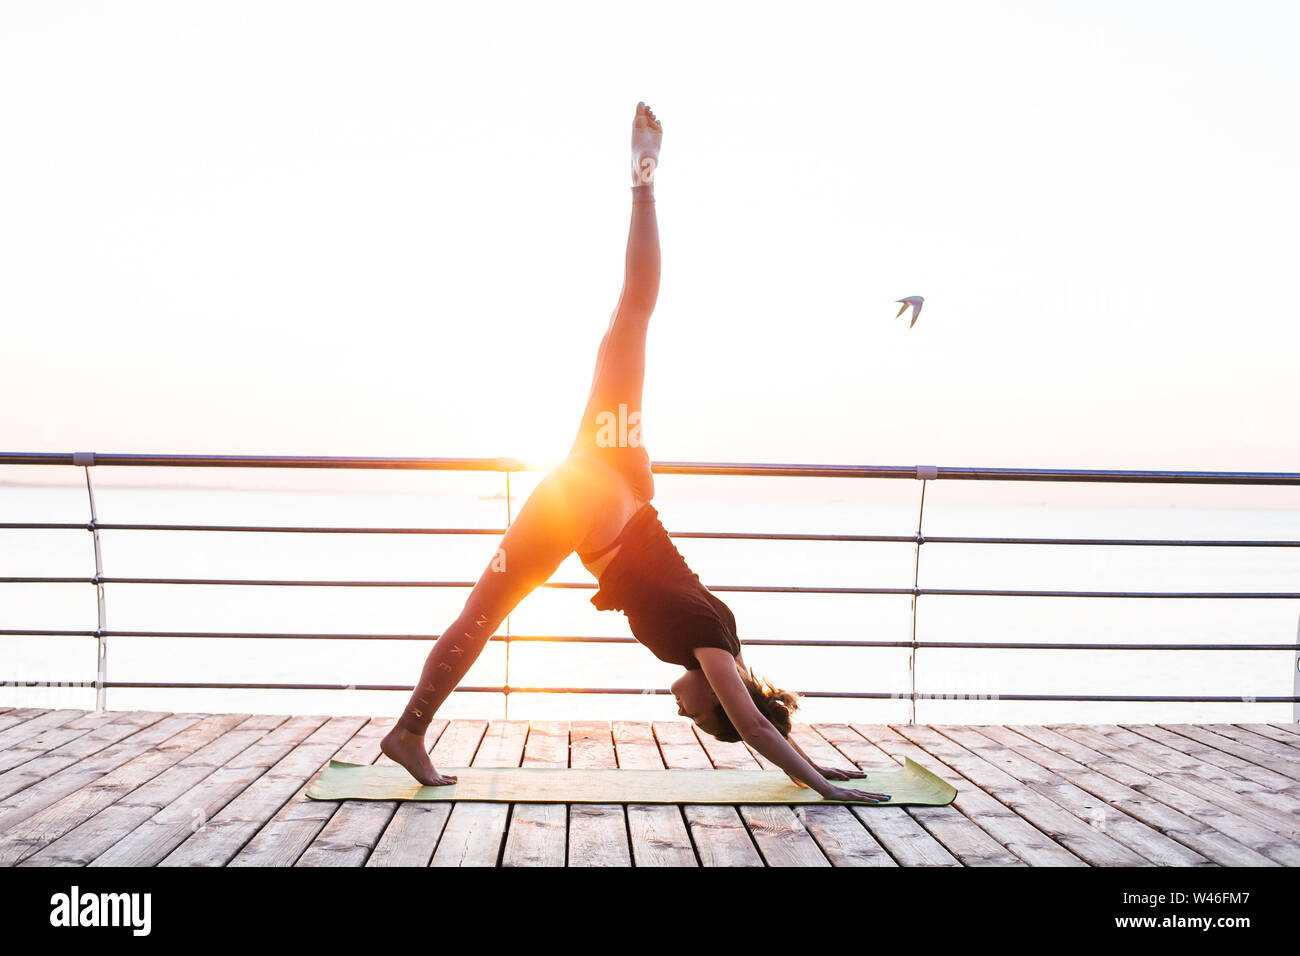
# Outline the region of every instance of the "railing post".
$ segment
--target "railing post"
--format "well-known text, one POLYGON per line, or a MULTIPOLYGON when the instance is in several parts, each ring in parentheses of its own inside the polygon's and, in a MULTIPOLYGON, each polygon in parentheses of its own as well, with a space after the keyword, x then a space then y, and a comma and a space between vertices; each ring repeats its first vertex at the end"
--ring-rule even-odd
POLYGON ((105 593, 102 581, 103 573, 101 546, 93 487, 89 468, 95 464, 93 451, 73 454, 73 465, 84 467, 91 519, 88 527, 92 534, 95 565, 95 575, 93 581, 96 587, 97 605, 96 649, 95 710, 100 713, 106 709, 106 684, 107 641, 105 633, 107 627, 105 593))
MULTIPOLYGON (((509 670, 510 661, 511 631, 510 615, 508 614, 505 620, 505 675, 504 685, 506 689, 503 702, 503 719, 509 720, 510 685, 509 670)), ((507 517, 506 528, 508 532, 512 521, 512 498, 509 462, 505 466, 505 478, 507 517)), ((510 557, 506 556, 507 562, 510 557)))
MULTIPOLYGON (((1298 646, 1292 670, 1293 682, 1293 696, 1299 700, 1293 701, 1293 711, 1292 722, 1300 723, 1300 646, 1298 646)), ((1296 645, 1300 645, 1300 623, 1298 624, 1296 645)))
POLYGON ((922 482, 918 513, 911 609, 911 629, 909 653, 910 701, 909 723, 915 724, 917 715, 916 702, 916 659, 919 646, 917 639, 917 607, 919 599, 919 565, 922 545, 925 543, 922 531, 926 485, 928 481, 938 477, 938 468, 934 466, 916 466, 916 478, 922 482))

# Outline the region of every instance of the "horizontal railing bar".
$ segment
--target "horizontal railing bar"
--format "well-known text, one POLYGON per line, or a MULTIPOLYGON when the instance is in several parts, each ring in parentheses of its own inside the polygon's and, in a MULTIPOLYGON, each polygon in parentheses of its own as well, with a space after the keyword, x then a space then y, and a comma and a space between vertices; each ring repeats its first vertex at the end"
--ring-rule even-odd
POLYGON ((196 532, 258 532, 281 533, 397 534, 454 535, 504 535, 506 528, 421 528, 286 526, 264 526, 119 523, 0 523, 0 530, 72 529, 110 531, 133 530, 196 532))
MULTIPOLYGON (((1245 697, 1241 695, 1221 696, 1138 696, 1110 695, 1058 695, 918 693, 914 697, 918 700, 1016 701, 1105 702, 1186 702, 1209 703, 1300 703, 1300 697, 1245 697)), ((896 694, 838 692, 812 692, 797 692, 800 697, 813 698, 880 699, 909 700, 911 695, 902 693, 896 694)))
MULTIPOLYGON (((717 540, 817 541, 859 543, 1054 545, 1088 546, 1238 547, 1300 547, 1300 540, 1212 539, 1144 539, 936 536, 809 533, 722 532, 670 532, 670 537, 717 540)), ((461 535, 503 535, 504 528, 423 528, 399 527, 214 525, 181 524, 27 522, 0 522, 0 530, 94 530, 107 531, 130 530, 195 532, 224 532, 461 535)))
POLYGON ((982 537, 966 536, 926 536, 916 543, 923 544, 944 543, 973 544, 1112 546, 1222 547, 1300 547, 1300 540, 1261 540, 1245 539, 1237 540, 1215 539, 1121 539, 982 537))
POLYGON ((79 530, 83 531, 92 530, 92 525, 87 522, 74 523, 70 522, 6 522, 0 524, 0 529, 5 530, 79 530))
MULTIPOLYGON (((919 700, 945 700, 1149 702, 1262 703, 1298 703, 1300 697, 1226 695, 1220 696, 1073 695, 918 693, 913 696, 919 700)), ((180 683, 162 682, 106 681, 101 685, 108 688, 159 689, 296 690, 349 691, 353 690, 411 692, 411 685, 386 684, 288 683, 188 682, 180 683)), ((454 689, 454 693, 633 695, 643 696, 668 695, 670 690, 659 688, 461 686, 454 689)), ((875 692, 801 691, 797 695, 807 698, 840 699, 913 699, 910 694, 875 692)), ((94 687, 96 682, 74 681, 0 681, 0 686, 17 687, 94 687)))
MULTIPOLYGON (((531 466, 519 459, 507 457, 495 458, 441 458, 317 456, 198 455, 156 454, 120 454, 95 452, 89 464, 97 466, 166 467, 215 467, 248 468, 425 470, 502 472, 509 471, 544 470, 541 466, 531 466)), ((0 465, 80 465, 84 462, 74 460, 74 453, 0 453, 0 465)))
MULTIPOLYGON (((808 639, 746 638, 745 646, 800 647, 958 649, 1128 650, 1161 651, 1177 650, 1216 651, 1300 651, 1300 643, 1238 644, 1087 643, 942 641, 931 642, 885 641, 848 639, 808 639)), ((280 632, 214 632, 115 630, 92 631, 73 630, 0 629, 0 636, 87 636, 183 639, 264 639, 406 641, 434 642, 439 634, 280 632)), ((572 635, 513 635, 493 635, 489 641, 501 643, 604 644, 634 645, 640 643, 633 637, 572 635)))
MULTIPOLYGON (((1176 650, 1223 651, 1240 650, 1276 651, 1300 650, 1300 643, 1254 644, 1201 644, 1191 643, 1169 644, 1137 643, 1094 643, 1078 642, 1054 644, 1049 642, 1020 643, 1012 642, 932 642, 920 641, 915 646, 919 649, 1039 649, 1062 650, 1137 650, 1150 651, 1176 650)), ((902 646, 911 646, 904 642, 902 646)))
POLYGON ((6 577, 0 578, 0 584, 6 583, 13 584, 94 584, 96 580, 92 577, 67 577, 34 576, 30 577, 6 577))
MULTIPOLYGON (((1053 597, 1094 598, 1261 599, 1285 600, 1300 599, 1300 592, 1147 592, 977 589, 859 587, 709 585, 710 591, 749 593, 795 593, 861 595, 1053 597)), ((0 584, 130 584, 188 586, 240 586, 430 588, 472 588, 476 582, 460 581, 366 581, 344 580, 167 578, 132 577, 34 577, 0 577, 0 584)), ((596 590, 599 585, 585 582, 547 582, 543 588, 596 590)))
MULTIPOLYGON (((888 466, 740 463, 654 462, 651 469, 657 474, 676 475, 883 478, 916 479, 920 473, 931 479, 968 480, 1105 482, 1276 485, 1300 485, 1300 473, 1001 468, 888 466)), ((301 456, 208 455, 12 452, 0 454, 0 465, 60 465, 200 467, 435 470, 474 471, 546 471, 549 465, 528 463, 516 458, 426 458, 301 456)))

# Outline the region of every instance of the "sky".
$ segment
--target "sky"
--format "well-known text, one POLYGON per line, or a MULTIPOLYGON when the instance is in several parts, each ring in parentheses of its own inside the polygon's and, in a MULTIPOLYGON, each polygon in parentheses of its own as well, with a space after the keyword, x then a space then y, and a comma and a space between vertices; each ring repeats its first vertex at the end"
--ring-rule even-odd
POLYGON ((654 460, 1012 467, 1300 471, 1297 294, 1300 129, 1291 117, 1300 80, 1294 4, 1222 2, 727 4, 443 4, 387 2, 0 3, 0 451, 561 458, 573 438, 598 344, 620 290, 629 201, 628 130, 637 100, 649 102, 665 127, 656 191, 663 255, 662 286, 650 334, 643 434, 654 460), (896 298, 926 297, 916 327, 894 318, 896 298))

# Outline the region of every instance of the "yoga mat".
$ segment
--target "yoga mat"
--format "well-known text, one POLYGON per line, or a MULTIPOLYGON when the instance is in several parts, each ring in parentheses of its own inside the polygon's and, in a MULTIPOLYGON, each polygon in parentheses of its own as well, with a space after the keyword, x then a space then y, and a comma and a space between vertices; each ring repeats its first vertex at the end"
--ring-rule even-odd
MULTIPOLYGON (((402 767, 393 765, 359 765, 332 760, 310 785, 306 796, 318 800, 389 800, 559 803, 708 804, 836 804, 857 802, 826 800, 811 789, 797 787, 782 771, 725 769, 687 770, 552 769, 544 768, 438 768, 459 778, 453 786, 423 787, 402 767)), ((957 790, 910 758, 902 768, 869 772, 866 777, 834 782, 840 786, 892 795, 890 802, 864 805, 947 805, 953 801, 957 790)))

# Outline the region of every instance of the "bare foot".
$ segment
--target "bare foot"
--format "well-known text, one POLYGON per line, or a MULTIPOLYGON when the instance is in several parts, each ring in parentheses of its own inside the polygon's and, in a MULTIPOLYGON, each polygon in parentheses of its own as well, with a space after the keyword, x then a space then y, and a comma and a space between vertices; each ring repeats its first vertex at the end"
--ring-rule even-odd
POLYGON ((437 772, 425 748, 423 737, 395 725, 381 742, 381 752, 407 770, 420 783, 427 786, 446 786, 454 784, 457 780, 457 776, 441 774, 437 772))
POLYGON ((662 126, 655 117, 653 111, 642 102, 638 104, 634 123, 632 139, 632 173, 634 185, 652 185, 657 167, 662 137, 662 126))

